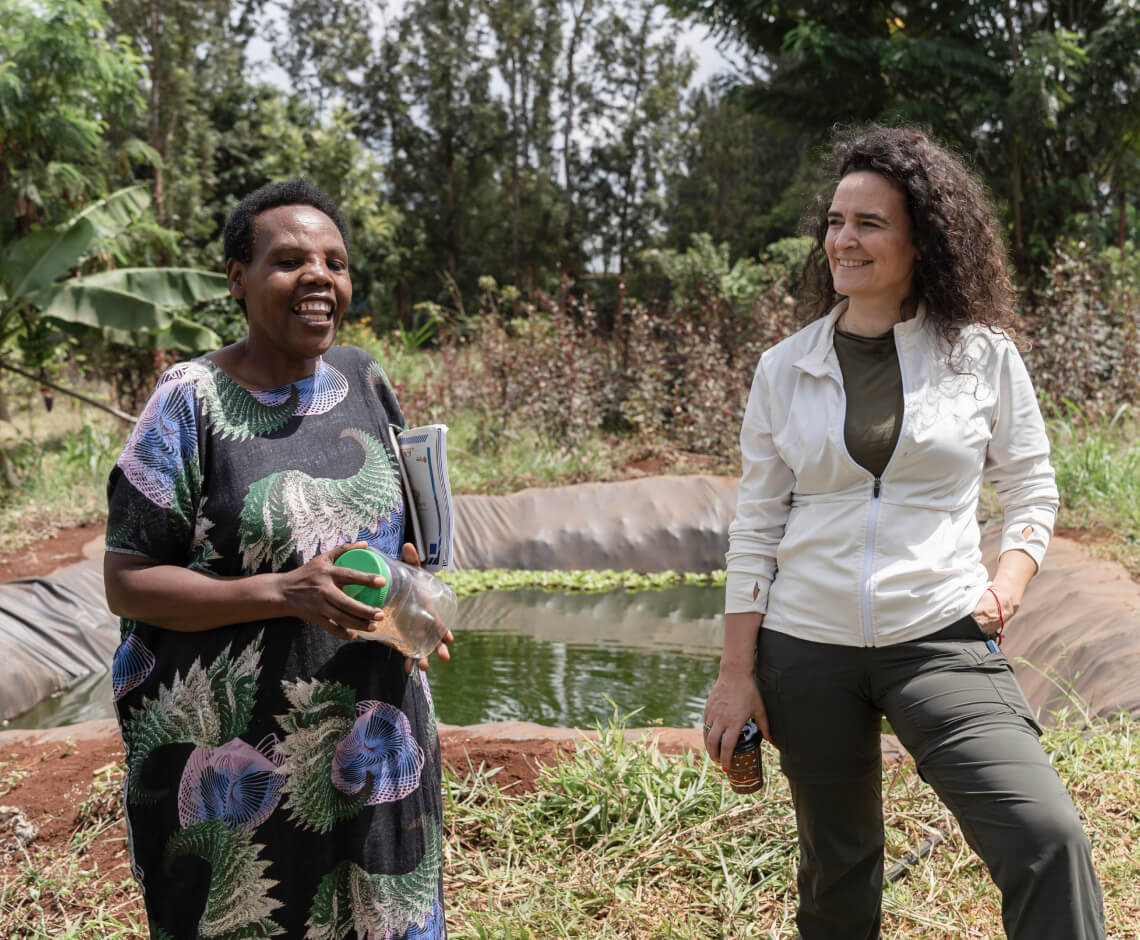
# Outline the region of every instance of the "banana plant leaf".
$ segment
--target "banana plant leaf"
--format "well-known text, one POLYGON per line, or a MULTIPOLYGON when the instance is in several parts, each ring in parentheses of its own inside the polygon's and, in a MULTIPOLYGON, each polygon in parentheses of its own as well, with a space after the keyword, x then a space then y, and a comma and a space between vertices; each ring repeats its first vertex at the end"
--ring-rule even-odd
POLYGON ((149 184, 143 183, 119 190, 107 197, 96 202, 72 218, 75 220, 86 217, 95 226, 98 237, 102 238, 113 237, 129 227, 151 204, 149 184))
POLYGON ((88 275, 63 282, 61 286, 69 285, 112 289, 129 293, 161 306, 184 306, 228 296, 227 277, 223 274, 192 268, 166 267, 162 268, 122 268, 88 275))
POLYGON ((45 316, 61 321, 78 323, 97 328, 107 327, 131 332, 143 330, 147 331, 168 329, 173 317, 169 309, 139 296, 117 289, 79 284, 63 283, 29 298, 45 316))
POLYGON ((195 353, 218 348, 222 345, 221 338, 209 328, 183 317, 174 315, 166 329, 147 332, 132 332, 105 327, 100 331, 104 341, 132 347, 174 349, 188 353, 195 353))
POLYGON ((4 297, 22 297, 42 290, 77 265, 98 239, 112 237, 123 231, 146 210, 152 200, 145 184, 139 184, 118 191, 93 204, 58 227, 38 230, 14 242, 0 262, 0 284, 5 285, 4 297))
POLYGON ((0 263, 0 280, 7 286, 7 296, 17 298, 33 294, 46 288, 59 277, 75 266, 98 236, 97 226, 89 218, 79 218, 65 228, 41 229, 15 242, 0 263))

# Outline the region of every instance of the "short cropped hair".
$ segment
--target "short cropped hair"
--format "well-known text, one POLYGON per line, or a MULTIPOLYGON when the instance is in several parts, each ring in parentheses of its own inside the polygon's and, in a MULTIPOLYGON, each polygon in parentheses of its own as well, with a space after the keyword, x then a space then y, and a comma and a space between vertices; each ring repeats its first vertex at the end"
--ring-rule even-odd
POLYGON ((348 251, 349 241, 346 224, 335 203, 326 193, 304 178, 295 178, 289 180, 268 184, 246 195, 231 212, 224 227, 223 242, 225 261, 232 259, 244 263, 252 261, 254 234, 254 224, 257 216, 273 208, 292 205, 307 205, 317 209, 329 217, 338 229, 348 251))

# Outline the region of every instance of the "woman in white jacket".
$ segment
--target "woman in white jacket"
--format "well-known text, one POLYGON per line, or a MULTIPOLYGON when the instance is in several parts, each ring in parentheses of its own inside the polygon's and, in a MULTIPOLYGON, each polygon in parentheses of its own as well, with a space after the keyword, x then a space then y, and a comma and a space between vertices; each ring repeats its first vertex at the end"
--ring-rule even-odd
POLYGON ((1038 741, 1038 725, 998 645, 1050 540, 1058 500, 1044 427, 1026 368, 1004 327, 1011 319, 1013 295, 998 227, 980 188, 957 159, 915 129, 874 127, 841 138, 834 147, 837 184, 821 199, 799 304, 811 324, 764 353, 757 368, 741 432, 743 472, 727 558, 726 627, 720 673, 705 708, 705 740, 710 757, 725 764, 749 716, 778 749, 796 809, 800 846, 798 926, 803 940, 871 940, 880 934, 883 857, 880 726, 884 714, 1002 891, 1004 929, 1012 940, 1087 940, 1104 937, 1101 893, 1079 817, 1038 741), (1004 510, 1001 552, 992 582, 981 562, 976 507, 983 480, 994 486, 1004 510))

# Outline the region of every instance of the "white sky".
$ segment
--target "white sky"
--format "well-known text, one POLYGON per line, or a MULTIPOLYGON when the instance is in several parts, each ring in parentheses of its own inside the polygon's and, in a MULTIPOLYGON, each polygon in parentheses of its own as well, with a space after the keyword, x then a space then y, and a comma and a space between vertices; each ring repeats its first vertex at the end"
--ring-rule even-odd
MULTIPOLYGON (((704 25, 682 23, 681 45, 693 51, 697 58, 697 66, 693 80, 693 88, 703 84, 720 72, 731 70, 731 63, 718 49, 716 44, 707 34, 707 29, 704 25)), ((289 76, 273 60, 270 45, 257 34, 249 43, 249 59, 254 68, 260 71, 262 78, 278 87, 286 89, 290 87, 289 76)))

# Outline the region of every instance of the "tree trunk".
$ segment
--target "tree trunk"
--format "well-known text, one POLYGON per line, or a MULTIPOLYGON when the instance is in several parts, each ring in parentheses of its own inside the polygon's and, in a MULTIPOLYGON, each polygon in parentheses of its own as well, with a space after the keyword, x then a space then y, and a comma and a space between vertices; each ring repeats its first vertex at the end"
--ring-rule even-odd
MULTIPOLYGON (((567 50, 566 71, 563 86, 563 164, 565 183, 564 213, 561 238, 561 263, 563 284, 570 276, 571 256, 571 243, 574 235, 575 186, 572 153, 575 107, 575 55, 593 0, 583 0, 580 10, 571 9, 573 25, 567 50)), ((565 310, 565 289, 560 286, 561 306, 565 310)))
POLYGON ((1127 229, 1127 191, 1122 185, 1119 191, 1118 224, 1118 247, 1121 251, 1125 250, 1127 229))
POLYGON ((520 116, 519 88, 519 72, 517 60, 511 65, 510 80, 510 96, 509 105, 511 113, 512 133, 512 250, 512 275, 516 292, 513 304, 513 317, 518 318, 520 314, 521 299, 518 290, 521 286, 520 234, 521 198, 521 162, 520 147, 522 132, 520 116))
MULTIPOLYGON (((161 102, 157 61, 160 47, 159 26, 159 10, 157 0, 151 0, 149 7, 149 30, 150 52, 148 67, 151 82, 148 105, 148 133, 150 145, 165 159, 166 145, 165 136, 162 131, 161 102)), ((165 225, 164 196, 164 171, 162 162, 154 166, 154 181, 152 194, 155 219, 159 226, 165 225)))
POLYGON ((635 178, 637 163, 637 137, 640 120, 639 112, 645 81, 647 47, 654 7, 648 6, 645 11, 640 31, 637 69, 629 109, 629 123, 626 133, 628 163, 622 184, 622 201, 619 216, 618 253, 618 273, 622 276, 623 293, 626 268, 626 259, 630 237, 628 229, 630 211, 635 193, 635 178))
POLYGON ((0 478, 2 478, 9 492, 18 488, 20 484, 20 479, 7 453, 6 447, 0 442, 0 478))
MULTIPOLYGON (((1011 107, 1011 117, 1009 130, 1011 137, 1011 211, 1013 226, 1013 250, 1016 264, 1020 270, 1024 271, 1026 262, 1022 216, 1022 157, 1017 115, 1011 107)), ((1020 52, 1012 0, 1006 0, 1005 7, 1012 65, 1011 86, 1015 84, 1017 73, 1019 68, 1020 52)), ((1011 98, 1014 91, 1011 87, 1011 98)))

